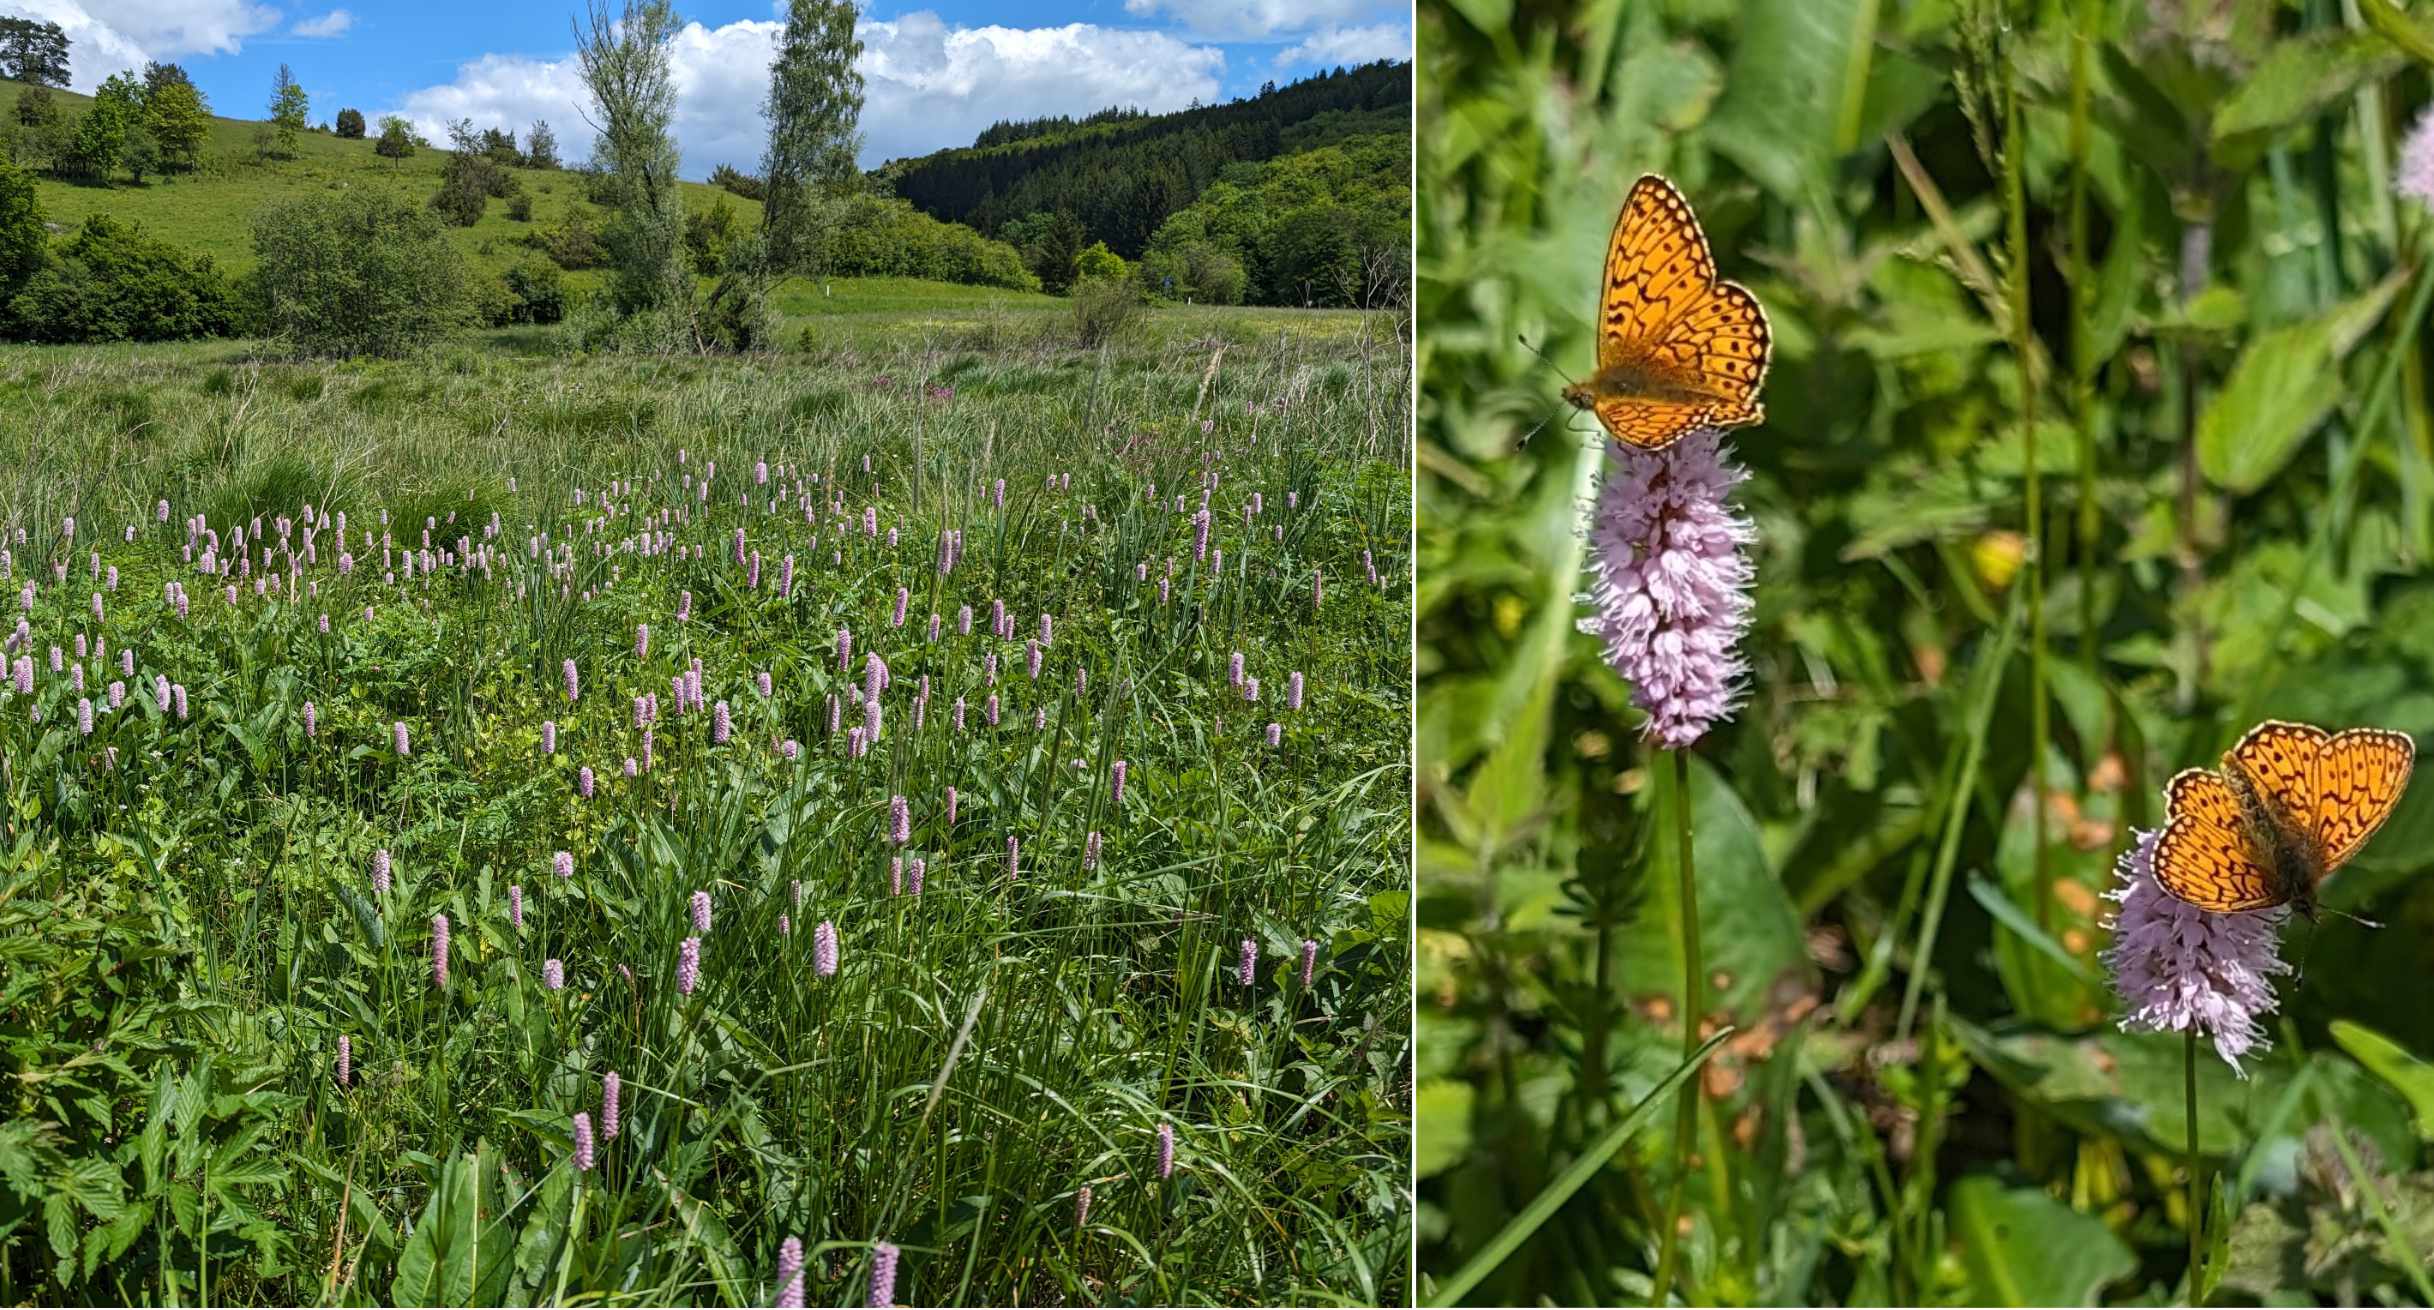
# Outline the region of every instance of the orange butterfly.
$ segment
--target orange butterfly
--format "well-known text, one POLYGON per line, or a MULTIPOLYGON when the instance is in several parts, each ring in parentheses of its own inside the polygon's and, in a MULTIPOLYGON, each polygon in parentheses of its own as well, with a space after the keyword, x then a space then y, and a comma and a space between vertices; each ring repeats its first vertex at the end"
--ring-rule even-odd
POLYGON ((2318 886, 2352 857, 2395 809, 2411 775, 2415 745, 2409 735, 2365 727, 2332 734, 2310 725, 2268 720, 2249 731, 2225 757, 2220 772, 2189 768, 2173 778, 2167 788, 2167 823, 2154 848, 2154 874, 2162 888, 2191 905, 2218 914, 2290 904, 2312 920, 2316 917, 2318 886))
POLYGON ((1611 236, 1599 324, 1597 370, 1587 381, 1566 387, 1564 400, 1593 414, 1617 441, 1645 451, 1663 450, 1697 427, 1740 427, 1761 422, 1764 408, 1755 400, 1767 370, 1771 340, 1766 317, 1755 296, 1734 282, 1719 281, 1709 245, 1689 204, 1667 179, 1651 174, 1641 176, 1628 195, 1611 236))

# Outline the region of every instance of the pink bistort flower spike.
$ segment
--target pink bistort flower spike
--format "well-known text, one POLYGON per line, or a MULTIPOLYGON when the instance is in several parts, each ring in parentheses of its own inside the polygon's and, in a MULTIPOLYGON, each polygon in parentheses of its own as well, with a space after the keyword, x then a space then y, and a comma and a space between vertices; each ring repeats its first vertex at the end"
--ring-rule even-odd
POLYGON ((1731 712, 1746 665, 1736 649, 1750 622, 1753 568, 1745 549, 1754 538, 1754 526, 1728 502, 1728 492, 1747 475, 1730 462, 1720 431, 1700 428, 1662 452, 1650 454, 1608 443, 1606 476, 1589 530, 1590 614, 1579 627, 1602 641, 1608 662, 1630 683, 1633 702, 1649 714, 1646 735, 1667 748, 1688 748, 1731 712))
POLYGON ((2253 1050, 2269 1049, 2260 1019, 2278 1007, 2271 979, 2292 969, 2279 955, 2279 930, 2286 908, 2223 914, 2210 913, 2175 898, 2155 881, 2153 865, 2158 832, 2134 832, 2135 844, 2116 861, 2117 887, 2105 895, 2120 905, 2111 922, 2116 938, 2104 957, 2126 1009, 2119 1026, 2130 1031, 2187 1032, 2196 1029, 2210 1036, 2218 1055, 2244 1079, 2241 1059, 2253 1050))

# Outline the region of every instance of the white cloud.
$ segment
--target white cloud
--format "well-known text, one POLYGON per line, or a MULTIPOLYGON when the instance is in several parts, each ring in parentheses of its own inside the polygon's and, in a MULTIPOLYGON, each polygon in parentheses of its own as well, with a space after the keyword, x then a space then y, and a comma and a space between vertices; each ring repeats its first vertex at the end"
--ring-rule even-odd
POLYGON ((1379 24, 1370 26, 1338 27, 1315 33, 1279 53, 1274 63, 1280 68, 1311 66, 1351 66, 1387 59, 1409 60, 1413 55, 1413 38, 1406 29, 1396 24, 1379 24))
POLYGON ((1241 42, 1283 41, 1303 33, 1338 27, 1361 18, 1382 18, 1391 13, 1409 13, 1406 7, 1373 0, 1125 0, 1125 12, 1147 19, 1162 13, 1181 23, 1188 32, 1199 38, 1241 42))
POLYGON ((114 72, 139 67, 148 60, 170 60, 188 55, 236 53, 245 38, 275 29, 281 20, 278 10, 246 0, 4 0, 0 12, 57 23, 71 40, 71 85, 78 90, 90 90, 114 72))
POLYGON ((348 9, 338 8, 315 18, 299 20, 290 30, 292 35, 305 38, 332 38, 342 35, 353 26, 354 17, 348 9))
MULTIPOLYGON (((1220 98, 1224 54, 1165 34, 1074 24, 1051 28, 960 27, 926 11, 858 25, 865 49, 858 65, 865 80, 864 164, 967 143, 991 122, 1061 114, 1079 115, 1117 104, 1160 112, 1220 98)), ((688 22, 672 42, 672 73, 679 100, 675 125, 685 176, 700 178, 718 163, 756 169, 766 134, 760 108, 781 23, 744 20, 713 28, 688 22)), ((451 82, 411 92, 395 109, 426 136, 442 140, 447 122, 460 117, 520 129, 536 117, 551 120, 571 158, 588 153, 591 132, 583 115, 589 104, 573 55, 552 59, 492 54, 466 62, 451 82)))

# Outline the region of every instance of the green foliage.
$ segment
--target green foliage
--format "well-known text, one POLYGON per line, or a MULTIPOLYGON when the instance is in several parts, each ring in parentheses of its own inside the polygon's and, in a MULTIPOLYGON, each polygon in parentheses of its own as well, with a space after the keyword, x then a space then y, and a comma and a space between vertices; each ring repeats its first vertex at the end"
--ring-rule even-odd
POLYGON ((729 249, 740 233, 734 208, 722 194, 707 207, 693 209, 685 216, 684 239, 689 261, 694 272, 700 276, 714 276, 727 266, 729 249))
POLYGON ((864 193, 825 203, 814 225, 822 235, 821 266, 832 276, 918 277, 947 282, 1036 290, 1041 287, 1012 246, 985 238, 967 226, 939 222, 903 201, 864 193))
POLYGON ((57 123, 62 115, 57 99, 47 86, 34 85, 26 87, 19 92, 15 104, 15 120, 23 127, 47 127, 57 123))
MULTIPOLYGON (((1082 229, 1076 248, 1097 240, 1129 258, 1138 257, 1167 218, 1190 205, 1232 165, 1270 160, 1372 134, 1404 135, 1410 118, 1411 64, 1379 61, 1349 70, 1338 68, 1249 99, 1156 116, 1101 115, 1070 126, 994 128, 983 144, 894 162, 879 172, 892 191, 934 216, 1005 236, 1008 226, 1036 213, 1068 213, 1082 229)), ((1408 187, 1408 149, 1385 172, 1378 184, 1408 187)))
POLYGON ((561 274, 555 265, 528 260, 510 268, 504 276, 504 285, 511 299, 506 321, 512 323, 542 325, 557 323, 564 318, 569 306, 569 297, 561 274))
MULTIPOLYGON (((1495 1255, 1460 1298, 1478 1304, 2297 1304, 2422 1301, 2434 1023, 2426 952, 2343 920, 2291 929, 2266 1035, 2238 1078, 2203 1039, 2192 1067, 2180 1035, 2127 1032, 2106 964, 2120 855, 2164 818, 2163 784, 2268 716, 2434 735, 2434 447, 2424 403, 2429 246, 2423 198, 2394 187, 2403 133, 2422 117, 2427 63, 2394 5, 1885 6, 1863 0, 1612 6, 1594 21, 1556 10, 1443 0, 1420 6, 1416 302, 1427 359, 1420 425, 1419 1012, 1423 1288, 1495 1255), (1695 207, 1719 272, 1757 295, 1774 330, 1764 423, 1731 434, 1755 577, 1743 696, 1690 754, 1698 918, 1711 1022, 1734 1030, 1702 1075, 1685 1156, 1669 1113, 1647 1124, 1519 1244, 1499 1245, 1514 1213, 1559 1184, 1682 1058, 1684 931, 1669 753, 1641 739, 1645 711, 1578 619, 1609 437, 1556 393, 1597 366, 1604 259, 1625 192, 1642 172, 1671 177, 1695 207), (1679 1281, 1651 1288, 1678 1187, 1679 1281)), ((2420 782, 2358 859, 2324 885, 2336 908, 2422 929, 2434 906, 2434 795, 2420 782)), ((1160 239, 1242 249, 1255 286, 1263 250, 1340 268, 1324 187, 1246 205, 1219 179, 1160 239), (1266 224, 1258 245, 1226 246, 1236 225, 1266 224)))
POLYGON ((360 140, 366 136, 366 122, 360 110, 349 107, 341 109, 336 118, 334 127, 335 135, 342 139, 360 140))
POLYGON ((296 157, 298 136, 306 129, 310 111, 309 97, 294 77, 288 65, 281 63, 274 78, 274 92, 266 110, 270 131, 268 154, 273 158, 290 159, 296 157))
POLYGON ((164 79, 146 90, 143 103, 145 126, 157 148, 160 169, 171 172, 194 172, 201 164, 203 148, 212 124, 207 104, 193 83, 181 77, 164 79))
POLYGON ((1104 242, 1094 242, 1077 254, 1074 263, 1074 282, 1083 283, 1094 279, 1120 281, 1128 279, 1131 271, 1127 262, 1107 247, 1104 242))
POLYGON ((45 261, 49 240, 48 229, 31 176, 14 162, 0 157, 0 304, 14 297, 45 261))
POLYGON ((762 201, 767 190, 759 178, 739 170, 728 164, 722 163, 714 167, 709 178, 709 184, 729 193, 749 200, 762 201))
POLYGON ((469 289, 461 260, 427 210, 378 195, 352 193, 296 199, 265 210, 255 222, 256 277, 267 331, 303 354, 396 356, 426 348, 462 324, 469 289))
POLYGON ((380 122, 381 131, 375 143, 375 153, 385 158, 400 160, 411 157, 417 145, 407 121, 397 115, 384 115, 380 122))
POLYGON ((128 164, 131 140, 143 129, 142 86, 131 74, 119 73, 106 80, 98 91, 90 108, 77 120, 70 147, 60 166, 63 173, 91 182, 106 182, 112 173, 128 164))
POLYGON ((1192 239, 1154 247, 1143 259, 1141 276, 1145 285, 1166 297, 1197 303, 1227 305, 1242 303, 1247 284, 1247 273, 1240 259, 1208 240, 1192 239))
POLYGON ((58 23, 13 16, 0 17, 0 75, 17 82, 63 88, 68 86, 70 78, 70 40, 58 23))
MULTIPOLYGON (((481 222, 490 197, 511 195, 519 188, 494 149, 497 140, 478 134, 469 119, 460 119, 450 125, 451 149, 442 169, 440 187, 431 200, 432 208, 454 226, 469 227, 481 222)), ((514 154, 511 142, 507 153, 514 154)))
POLYGON ((538 170, 556 170, 562 166, 556 137, 546 120, 536 119, 528 130, 526 144, 523 154, 524 166, 538 170))
POLYGON ((1253 303, 1374 307, 1402 304, 1408 299, 1410 189, 1396 165, 1408 156, 1408 138, 1373 134, 1253 166, 1237 166, 1206 189, 1195 203, 1167 218, 1149 242, 1149 258, 1164 270, 1176 267, 1183 252, 1199 247, 1234 261, 1242 268, 1243 298, 1253 303))
POLYGON ((692 310, 692 277, 684 259, 683 204, 676 176, 678 160, 672 129, 676 100, 670 67, 670 46, 678 24, 666 0, 622 0, 622 9, 613 13, 605 0, 592 0, 585 28, 579 29, 578 60, 600 132, 592 161, 613 184, 610 196, 615 211, 602 236, 611 275, 606 304, 622 317, 646 313, 676 321, 666 344, 673 345, 691 334, 682 320, 692 310))
POLYGON ((55 248, 8 302, 10 337, 48 343, 179 340, 183 338, 229 335, 240 326, 234 290, 207 258, 191 257, 137 225, 95 214, 55 248))
POLYGON ((856 32, 856 7, 848 0, 787 0, 787 22, 770 69, 770 87, 763 107, 770 126, 760 177, 764 203, 762 237, 772 270, 820 273, 829 271, 820 260, 824 246, 810 229, 820 211, 819 199, 851 190, 861 181, 856 158, 862 138, 857 125, 863 104, 864 78, 854 65, 864 48, 856 32))

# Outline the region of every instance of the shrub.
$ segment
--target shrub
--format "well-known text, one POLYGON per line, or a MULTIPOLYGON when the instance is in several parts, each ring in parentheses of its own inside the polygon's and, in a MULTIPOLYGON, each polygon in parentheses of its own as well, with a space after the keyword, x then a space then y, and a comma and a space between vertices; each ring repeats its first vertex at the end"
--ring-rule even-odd
POLYGON ((562 274, 555 265, 538 261, 526 261, 508 269, 504 276, 504 285, 513 300, 508 322, 531 324, 556 324, 565 318, 568 302, 562 274))
POLYGON ((389 115, 382 118, 380 135, 374 146, 375 154, 392 159, 405 159, 414 153, 416 142, 408 125, 401 117, 389 115))
POLYGON ((87 218, 75 235, 60 245, 9 302, 14 337, 52 343, 169 340, 231 334, 241 319, 234 290, 207 257, 193 257, 149 235, 137 224, 103 214, 87 218))
POLYGON ((44 127, 56 124, 62 115, 58 102, 48 86, 32 86, 23 90, 17 99, 15 112, 18 123, 30 127, 44 127))
POLYGON ((606 260, 606 253, 599 234, 582 208, 573 208, 559 225, 553 228, 531 234, 527 240, 560 267, 571 271, 602 267, 606 260))
POLYGON ((1120 281, 1129 277, 1130 265, 1102 241, 1097 241, 1080 251, 1075 258, 1074 271, 1076 284, 1093 280, 1120 281))
POLYGON ((1145 256, 1141 267, 1145 284, 1168 297, 1202 304, 1240 304, 1248 285, 1248 275, 1240 259, 1207 240, 1190 240, 1165 249, 1154 249, 1145 256))
POLYGON ((509 197, 507 212, 509 219, 520 222, 528 222, 532 219, 533 203, 531 196, 519 188, 509 197))
POLYGON ((1128 279, 1099 277, 1086 279, 1075 284, 1071 296, 1077 341, 1083 347, 1093 349, 1120 343, 1135 331, 1146 312, 1144 300, 1138 288, 1128 279))
POLYGON ((353 108, 343 108, 337 116, 335 123, 335 135, 343 139, 362 139, 366 133, 366 123, 361 111, 353 108))
POLYGON ((711 185, 721 188, 737 196, 757 201, 764 199, 766 189, 762 179, 725 164, 715 166, 709 178, 711 185))
POLYGON ((256 217, 253 238, 265 326, 296 350, 319 355, 400 355, 425 347, 464 323, 469 289, 461 260, 434 218, 423 209, 364 191, 304 197, 271 207, 256 217))

